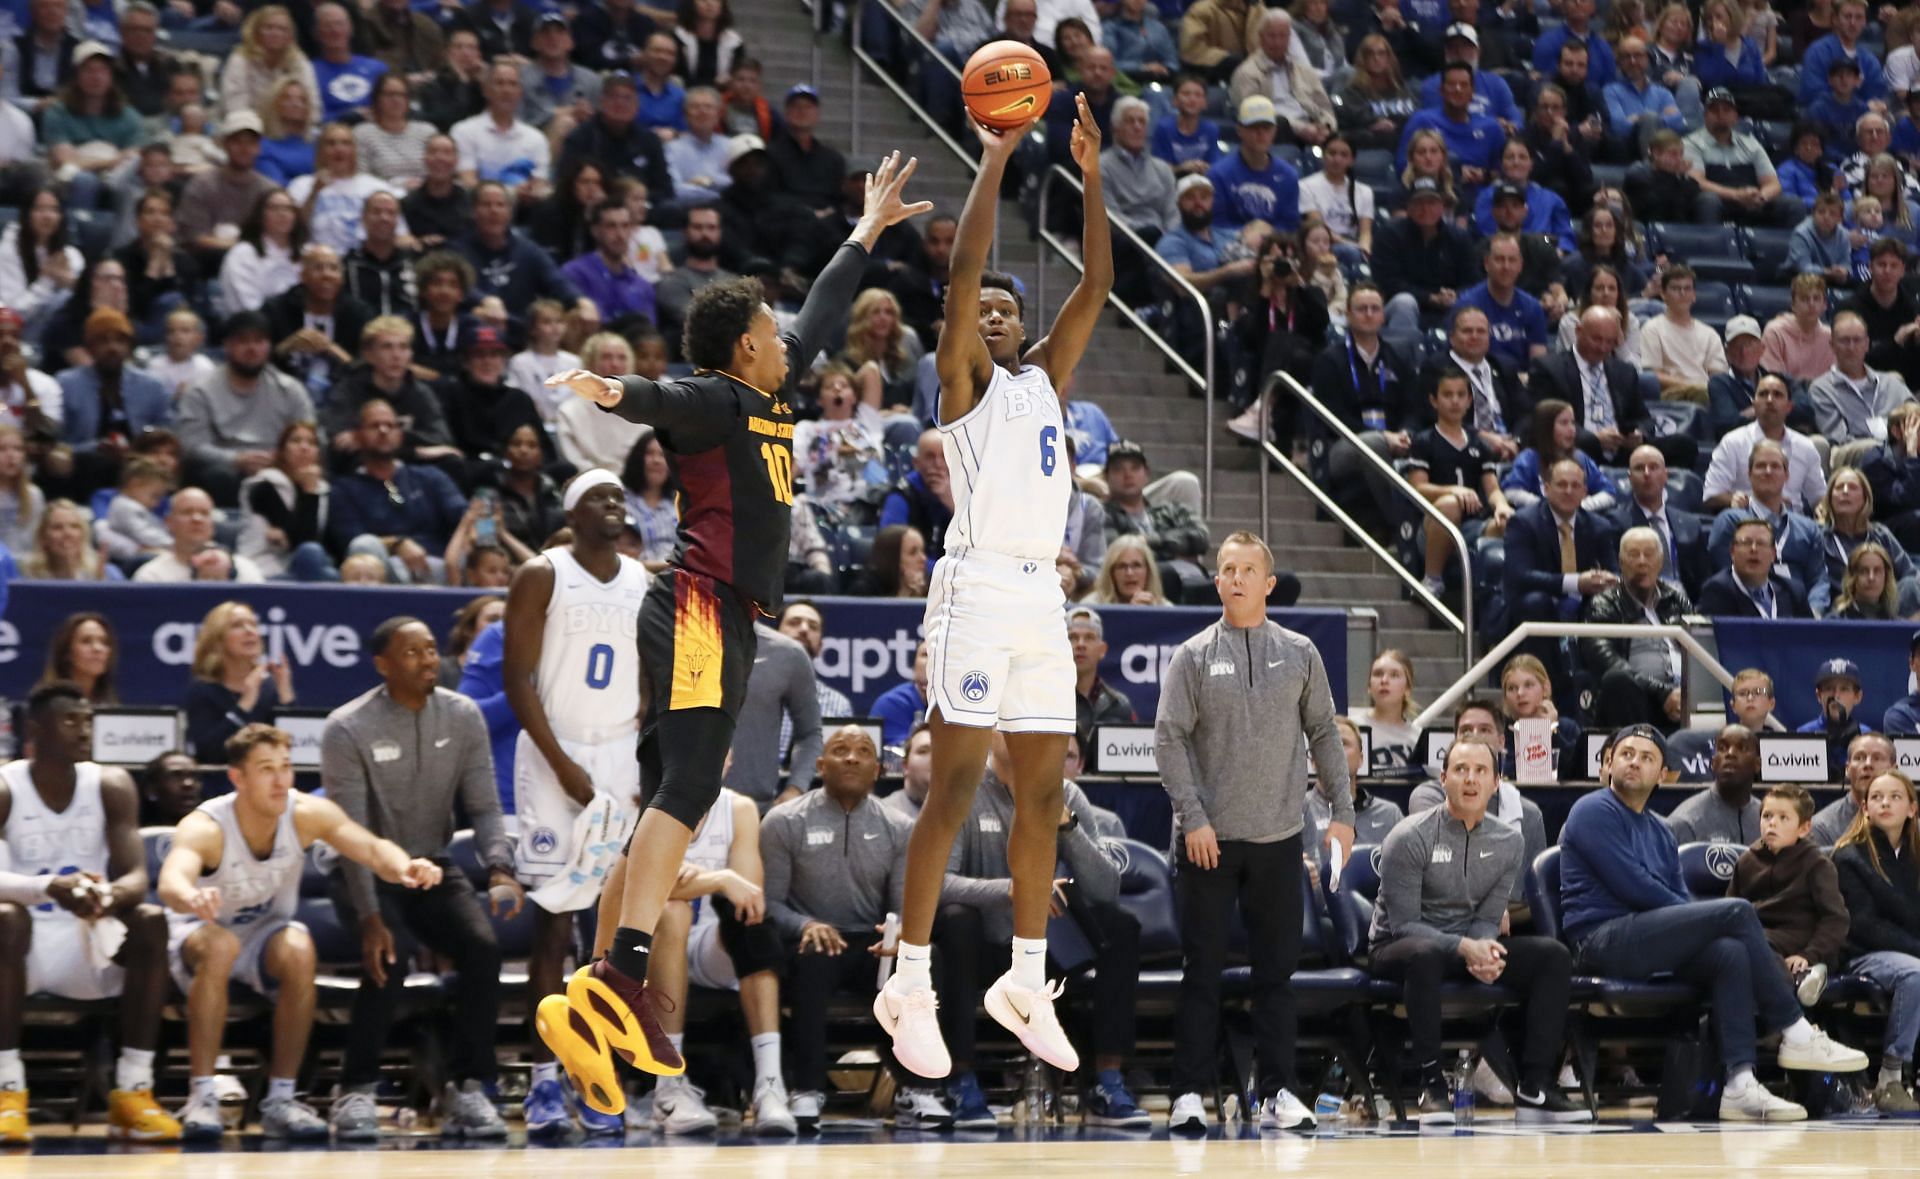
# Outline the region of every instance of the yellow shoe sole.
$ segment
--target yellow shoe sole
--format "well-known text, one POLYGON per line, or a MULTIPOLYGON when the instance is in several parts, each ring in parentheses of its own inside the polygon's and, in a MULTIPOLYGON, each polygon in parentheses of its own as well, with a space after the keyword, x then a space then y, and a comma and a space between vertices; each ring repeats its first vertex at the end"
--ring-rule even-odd
MULTIPOLYGON (((645 1035, 627 1003, 604 983, 593 977, 589 966, 582 966, 570 979, 567 986, 566 999, 570 1007, 605 1046, 605 1053, 618 1055, 636 1068, 656 1076, 679 1076, 685 1073, 684 1059, 679 1065, 667 1065, 653 1055, 645 1035)), ((577 1030, 579 1025, 570 1021, 568 1026, 577 1030)))
POLYGON ((587 1020, 578 1016, 564 995, 549 995, 538 1004, 535 1015, 536 1030, 567 1075, 575 1091, 588 1106, 611 1117, 624 1114, 626 1099, 619 1084, 615 1063, 603 1040, 587 1020))

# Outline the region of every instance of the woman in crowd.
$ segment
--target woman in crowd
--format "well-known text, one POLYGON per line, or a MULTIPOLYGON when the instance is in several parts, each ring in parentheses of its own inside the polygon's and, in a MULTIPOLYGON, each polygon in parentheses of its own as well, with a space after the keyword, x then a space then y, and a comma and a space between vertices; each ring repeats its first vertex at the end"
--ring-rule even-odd
POLYGON ((412 100, 409 82, 404 75, 388 72, 376 83, 368 119, 353 129, 359 157, 367 173, 379 179, 402 185, 409 190, 417 186, 425 174, 424 156, 426 144, 437 132, 431 123, 411 117, 412 100))
POLYGON ((46 506, 44 492, 34 483, 24 434, 19 427, 10 423, 0 423, 0 541, 10 553, 23 554, 28 552, 46 506))
POLYGON ((745 53, 745 42, 736 28, 729 0, 681 0, 677 7, 674 34, 680 51, 675 73, 687 88, 704 85, 724 90, 730 82, 733 66, 745 53))
POLYGON ((275 447, 272 464, 242 482, 239 499, 248 512, 235 551, 252 560, 266 577, 302 581, 335 581, 339 577, 323 544, 328 516, 330 486, 325 476, 323 450, 316 423, 301 421, 284 426, 275 447))
MULTIPOLYGON (((369 197, 381 192, 399 199, 401 188, 361 171, 357 143, 352 128, 343 123, 331 123, 321 129, 315 151, 315 169, 308 175, 295 179, 288 188, 289 196, 300 206, 310 241, 332 247, 342 258, 360 245, 365 236, 361 220, 369 197)), ((403 242, 409 235, 403 214, 395 231, 403 242)))
POLYGON ((20 207, 20 215, 0 233, 0 306, 7 306, 26 322, 21 334, 28 340, 37 340, 47 324, 65 304, 86 264, 79 250, 70 244, 65 215, 60 199, 51 187, 35 191, 20 207))
POLYGON ((1300 236, 1299 266, 1308 283, 1318 289, 1328 309, 1330 327, 1344 333, 1346 326, 1347 285, 1334 245, 1334 237, 1326 222, 1315 214, 1306 214, 1303 220, 1300 236))
MULTIPOLYGON (((1525 719, 1545 719, 1553 725, 1553 740, 1559 760, 1559 775, 1564 780, 1573 780, 1583 776, 1585 767, 1578 755, 1580 728, 1572 718, 1561 716, 1554 702, 1552 682, 1544 664, 1534 655, 1521 654, 1510 657, 1501 672, 1502 705, 1509 724, 1525 719)), ((1512 774, 1515 743, 1509 739, 1507 752, 1503 760, 1503 773, 1512 774)))
POLYGON ((845 346, 836 360, 852 372, 861 402, 875 410, 912 404, 917 367, 924 350, 917 333, 905 327, 897 297, 883 288, 872 287, 857 294, 850 311, 845 346))
POLYGON ((1450 214, 1461 214, 1454 190, 1452 169, 1450 165, 1447 144, 1439 132, 1432 128, 1423 128, 1412 135, 1407 147, 1407 163, 1400 176, 1402 193, 1408 192, 1416 179, 1427 178, 1436 181, 1450 214))
POLYGON ((926 543, 919 530, 909 525, 895 524, 881 528, 875 538, 867 563, 861 595, 871 597, 922 598, 926 595, 927 575, 926 543))
POLYGON ((1419 732, 1411 723, 1422 709, 1413 696, 1415 678, 1411 660, 1399 649, 1389 649, 1380 653, 1371 665, 1366 689, 1370 704, 1349 710, 1348 714, 1354 722, 1370 729, 1374 766, 1404 767, 1409 764, 1419 732))
POLYGON ((537 552, 547 537, 565 525, 560 487, 544 472, 545 454, 539 432, 532 425, 521 425, 510 434, 504 446, 504 464, 497 477, 500 502, 499 522, 508 534, 516 538, 530 550, 537 552))
POLYGON ((1164 596, 1158 563, 1145 539, 1137 535, 1122 535, 1111 540, 1085 601, 1095 604, 1164 606, 1173 604, 1164 596))
POLYGON ((817 400, 822 415, 817 419, 797 422, 793 440, 796 480, 816 503, 840 510, 869 500, 875 490, 884 490, 887 483, 881 414, 856 393, 854 372, 835 362, 820 373, 817 400))
POLYGON ((1672 91, 1693 74, 1694 26, 1692 15, 1685 4, 1670 3, 1661 9, 1654 21, 1652 38, 1648 46, 1650 75, 1672 91))
POLYGON ((1732 0, 1707 0, 1701 11, 1701 38, 1696 48, 1693 71, 1703 88, 1728 87, 1755 87, 1769 85, 1769 78, 1763 52, 1745 32, 1748 23, 1745 12, 1732 0))
MULTIPOLYGON (((621 470, 633 446, 651 429, 604 412, 582 397, 569 397, 556 410, 555 441, 562 457, 580 470, 598 466, 611 470, 621 470)), ((579 349, 582 367, 601 376, 618 376, 636 372, 634 350, 625 337, 604 330, 588 338, 579 349)))
POLYGON ((82 272, 72 295, 48 325, 41 344, 43 366, 57 371, 61 367, 83 367, 92 364, 92 356, 84 346, 84 324, 94 310, 110 308, 132 317, 129 281, 125 265, 113 257, 102 257, 82 272))
POLYGON ((1920 55, 1915 48, 1920 45, 1920 9, 1908 4, 1897 10, 1885 29, 1885 44, 1887 48, 1883 69, 1886 82, 1890 95, 1904 95, 1920 83, 1920 55))
POLYGON ((21 564, 21 577, 34 580, 123 581, 124 576, 119 568, 105 561, 90 541, 90 514, 74 501, 57 498, 48 504, 37 529, 32 550, 21 564))
POLYGON ((220 74, 219 89, 222 116, 244 110, 255 110, 280 80, 290 78, 300 83, 306 91, 310 111, 320 110, 319 88, 311 63, 295 42, 294 24, 287 8, 277 5, 268 5, 254 10, 242 24, 240 45, 228 56, 220 74))
POLYGON ((1869 541, 1857 545, 1847 559, 1846 570, 1833 606, 1826 615, 1827 619, 1847 620, 1892 621, 1900 618, 1893 558, 1879 544, 1869 541))
POLYGON ((1592 269, 1603 265, 1613 269, 1627 299, 1636 297, 1645 291, 1650 275, 1626 230, 1626 224, 1618 208, 1597 198, 1583 217, 1576 239, 1576 251, 1563 259, 1563 277, 1568 291, 1585 291, 1592 269))
POLYGON ((1335 23, 1331 15, 1329 0, 1295 0, 1288 9, 1293 21, 1293 43, 1319 77, 1329 94, 1338 90, 1352 71, 1346 56, 1347 29, 1335 23))
POLYGON ((230 600, 214 606, 204 618, 194 648, 191 669, 193 678, 186 693, 188 748, 201 765, 225 764, 225 741, 248 723, 274 724, 278 709, 294 704, 295 694, 289 666, 284 658, 270 659, 266 656, 260 621, 251 605, 230 600))
POLYGON ((1417 98, 1402 77, 1398 60, 1387 38, 1374 32, 1359 40, 1353 58, 1353 71, 1335 104, 1339 127, 1357 148, 1396 149, 1408 118, 1417 110, 1417 98))
POLYGON ((1839 592, 1850 569, 1850 559, 1855 550, 1868 543, 1882 548, 1892 567, 1900 617, 1920 612, 1920 583, 1912 559, 1885 524, 1872 521, 1874 502, 1872 489, 1865 475, 1858 469, 1849 467, 1836 470, 1829 480, 1828 491, 1814 513, 1821 527, 1827 581, 1819 587, 1807 587, 1810 602, 1818 613, 1839 592))
MULTIPOLYGON (((1619 315, 1622 327, 1620 343, 1615 350, 1615 356, 1637 367, 1639 363, 1641 318, 1632 311, 1629 295, 1621 280, 1619 271, 1610 264, 1597 263, 1586 272, 1576 308, 1562 318, 1555 337, 1555 351, 1570 352, 1574 350, 1580 313, 1593 306, 1610 307, 1619 315)), ((1611 213, 1597 206, 1595 212, 1611 213)))
POLYGON ((79 687, 89 702, 96 706, 113 706, 119 703, 114 681, 117 665, 117 639, 111 624, 104 615, 89 611, 69 615, 55 631, 48 644, 46 660, 40 682, 69 681, 79 687))
MULTIPOLYGON (((1241 354, 1254 365, 1250 389, 1265 390, 1269 377, 1284 370, 1304 385, 1310 381, 1314 362, 1325 345, 1331 322, 1327 300, 1319 287, 1305 280, 1295 235, 1273 232, 1262 241, 1256 255, 1260 297, 1245 308, 1231 326, 1241 354)), ((1296 431, 1297 408, 1292 401, 1266 396, 1269 434, 1284 453, 1291 449, 1296 431)), ((1257 398, 1227 425, 1238 436, 1260 443, 1261 398, 1257 398)))
POLYGON ((289 185, 295 178, 311 174, 315 164, 316 107, 304 86, 295 78, 282 78, 274 83, 260 102, 258 111, 265 129, 255 170, 282 186, 289 185))
POLYGON ((1914 247, 1916 226, 1911 195, 1908 189, 1908 175, 1893 154, 1881 152, 1868 163, 1865 181, 1865 194, 1877 198, 1882 206, 1883 227, 1878 236, 1893 236, 1900 239, 1911 251, 1914 247))
POLYGON ((441 648, 440 685, 458 685, 464 676, 464 669, 470 658, 474 639, 488 626, 504 617, 506 597, 499 595, 485 595, 471 599, 456 612, 445 643, 441 648))
POLYGON ((1612 508, 1615 502, 1612 484, 1594 461, 1576 446, 1577 428, 1573 407, 1564 401, 1547 397, 1536 404, 1530 420, 1527 445, 1501 479, 1501 488, 1516 511, 1538 501, 1544 494, 1545 472, 1561 459, 1571 459, 1579 463, 1585 473, 1587 495, 1581 506, 1589 511, 1603 513, 1612 508))
POLYGON ((220 269, 222 315, 248 310, 258 311, 268 300, 296 286, 300 280, 299 256, 306 239, 305 229, 300 223, 297 205, 286 191, 276 188, 263 193, 242 226, 239 240, 228 250, 220 269))
POLYGON ((1837 843, 1833 856, 1849 918, 1846 942, 1850 972, 1866 976, 1890 995, 1898 1021, 1889 1022, 1872 1099, 1881 1114, 1914 1115, 1920 1108, 1904 1083, 1904 1069, 1911 1063, 1920 1026, 1910 1013, 1920 1010, 1920 912, 1920 834, 1915 827, 1920 805, 1913 781, 1900 771, 1888 771, 1868 783, 1865 800, 1851 827, 1837 843))
MULTIPOLYGON (((1301 214, 1317 213, 1324 221, 1336 242, 1357 248, 1364 254, 1371 254, 1375 199, 1372 189, 1354 179, 1351 173, 1356 149, 1345 135, 1336 132, 1322 144, 1322 167, 1320 171, 1302 180, 1299 189, 1301 214)), ((1330 299, 1329 307, 1344 307, 1344 294, 1338 301, 1330 299)))
POLYGON ((592 209, 605 200, 607 175, 602 165, 591 158, 581 157, 571 162, 561 173, 553 193, 535 206, 530 221, 530 232, 535 242, 550 251, 559 263, 596 249, 588 219, 592 209))
POLYGON ((97 44, 74 68, 72 74, 59 90, 57 99, 43 110, 40 140, 46 146, 48 163, 68 177, 68 199, 77 208, 93 208, 101 204, 105 186, 130 172, 140 144, 147 139, 144 123, 116 81, 113 55, 97 44))
POLYGON ((633 518, 642 542, 641 560, 654 573, 664 568, 677 543, 678 515, 670 465, 659 438, 650 429, 631 449, 622 472, 629 514, 633 518))

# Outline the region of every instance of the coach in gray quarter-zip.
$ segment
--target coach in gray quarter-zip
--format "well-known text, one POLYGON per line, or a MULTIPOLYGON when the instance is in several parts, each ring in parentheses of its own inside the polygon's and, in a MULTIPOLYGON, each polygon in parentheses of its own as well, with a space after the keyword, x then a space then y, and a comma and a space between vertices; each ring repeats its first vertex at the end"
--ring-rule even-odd
POLYGON ((1177 648, 1164 677, 1156 722, 1156 761, 1174 809, 1173 855, 1184 959, 1175 1025, 1174 1106, 1169 1128, 1184 1133, 1206 1128, 1201 1095, 1214 1089, 1220 990, 1231 913, 1238 900, 1251 955, 1263 1128, 1309 1128, 1314 1115, 1298 1099, 1294 1064, 1295 1014, 1289 979, 1298 961, 1301 935, 1302 839, 1310 746, 1319 790, 1331 811, 1326 837, 1350 854, 1355 832, 1351 784, 1326 670, 1312 642, 1265 618, 1267 596, 1274 584, 1271 552, 1260 539, 1243 531, 1225 539, 1215 561, 1224 617, 1177 648))

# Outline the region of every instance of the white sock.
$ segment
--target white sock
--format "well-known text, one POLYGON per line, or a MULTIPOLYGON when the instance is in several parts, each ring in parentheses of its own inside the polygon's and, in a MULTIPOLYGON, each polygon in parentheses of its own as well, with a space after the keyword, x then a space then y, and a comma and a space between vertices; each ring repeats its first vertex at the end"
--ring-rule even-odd
POLYGON ((122 1047, 116 1067, 116 1088, 122 1091, 133 1091, 151 1089, 153 1084, 153 1062, 155 1054, 154 1050, 142 1050, 122 1047))
POLYGON ((531 1083, 535 1085, 547 1082, 557 1082, 559 1078, 557 1062, 549 1061, 542 1063, 535 1063, 532 1067, 531 1083))
POLYGON ((1756 1083, 1752 1065, 1740 1065, 1731 1069, 1725 1091, 1730 1092, 1743 1089, 1756 1083))
POLYGON ((231 1056, 223 1053, 216 1057, 215 1068, 216 1073, 223 1073, 228 1072, 234 1068, 231 1056))
POLYGON ((1016 937, 1012 938, 1011 958, 1012 962, 1011 973, 1015 982, 1022 987, 1036 991, 1044 989, 1046 985, 1046 961, 1047 943, 1045 938, 1033 939, 1016 937))
POLYGON ((781 1062, 781 1034, 777 1032, 755 1035, 751 1039, 756 1082, 771 1080, 778 1081, 782 1079, 781 1062))
POLYGON ((894 978, 899 984, 898 991, 908 991, 931 988, 931 949, 929 945, 916 945, 903 940, 896 943, 897 953, 894 978))
POLYGON ((1783 1042, 1796 1046, 1804 1045, 1812 1040, 1815 1034, 1815 1028, 1802 1016, 1782 1031, 1783 1042))
POLYGON ((26 1082, 22 1057, 19 1049, 0 1050, 0 1092, 26 1089, 26 1082))
POLYGON ((293 1100, 296 1096, 295 1087, 295 1078, 289 1077, 270 1077, 266 1095, 264 1100, 269 1101, 293 1100))
POLYGON ((670 1033, 668 1036, 669 1041, 676 1053, 681 1053, 684 1041, 684 1033, 670 1033))
POLYGON ((215 1090, 215 1076, 211 1075, 204 1076, 194 1076, 190 1078, 190 1100, 195 1102, 212 1103, 218 1099, 215 1090))

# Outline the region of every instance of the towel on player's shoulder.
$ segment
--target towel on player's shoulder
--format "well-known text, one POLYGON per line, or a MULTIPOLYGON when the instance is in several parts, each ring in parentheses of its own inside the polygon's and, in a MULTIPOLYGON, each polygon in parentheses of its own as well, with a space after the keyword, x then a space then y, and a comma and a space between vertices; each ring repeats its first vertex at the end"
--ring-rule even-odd
POLYGON ((572 830, 572 857, 548 882, 529 893, 529 899, 549 913, 574 912, 597 904, 609 873, 622 853, 640 814, 637 806, 597 793, 575 819, 572 830))

